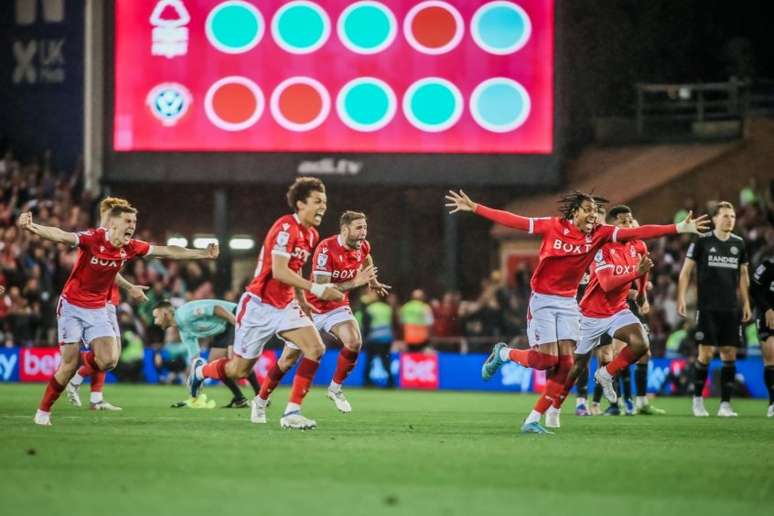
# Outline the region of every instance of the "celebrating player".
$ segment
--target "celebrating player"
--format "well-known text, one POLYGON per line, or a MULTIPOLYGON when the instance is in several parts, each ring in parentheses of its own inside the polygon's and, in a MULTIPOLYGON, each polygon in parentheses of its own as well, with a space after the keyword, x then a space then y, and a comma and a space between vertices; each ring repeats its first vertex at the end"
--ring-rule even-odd
MULTIPOLYGON (((340 233, 322 240, 316 249, 312 261, 313 265, 312 280, 320 285, 329 283, 345 294, 341 301, 324 301, 312 294, 308 301, 308 306, 303 306, 306 300, 298 299, 306 312, 310 314, 318 331, 334 335, 342 345, 333 377, 328 389, 327 395, 341 412, 348 413, 353 409, 340 388, 355 365, 362 345, 362 336, 349 304, 349 291, 368 283, 378 295, 387 295, 389 286, 378 282, 367 237, 367 222, 365 214, 353 211, 345 211, 340 218, 340 233)), ((300 355, 300 350, 289 342, 285 347, 281 356, 264 380, 260 396, 265 401, 276 387, 286 371, 290 369, 300 355)))
POLYGON ((57 319, 61 358, 60 364, 48 385, 34 419, 35 424, 51 426, 50 415, 51 408, 77 370, 79 361, 79 346, 82 341, 88 343, 90 350, 83 358, 95 371, 106 371, 115 367, 119 356, 119 347, 105 307, 116 275, 126 261, 142 256, 178 259, 210 259, 218 257, 218 247, 211 244, 206 250, 191 250, 176 246, 153 246, 143 241, 133 239, 137 220, 137 210, 131 207, 117 206, 110 210, 108 228, 99 228, 77 233, 67 232, 55 227, 44 226, 33 223, 31 212, 20 214, 17 224, 20 228, 53 242, 66 244, 80 248, 76 262, 62 292, 57 309, 57 319))
POLYGON ((705 417, 709 415, 704 405, 703 392, 710 362, 719 346, 722 365, 720 376, 721 384, 721 402, 717 415, 723 417, 733 417, 738 415, 731 408, 730 401, 736 374, 735 362, 737 348, 742 345, 741 322, 751 319, 747 252, 743 239, 733 233, 736 215, 732 204, 724 201, 717 204, 713 217, 714 231, 701 235, 690 246, 678 280, 677 302, 679 314, 686 318, 686 294, 693 271, 697 269, 697 292, 698 296, 697 323, 695 339, 698 344, 692 408, 694 416, 705 417), (740 315, 737 288, 742 302, 742 312, 740 315))
MULTIPOLYGON (((282 428, 307 429, 316 428, 316 422, 301 415, 301 405, 310 387, 325 348, 319 334, 310 318, 302 309, 294 295, 294 288, 308 290, 325 301, 342 301, 345 295, 328 284, 314 283, 302 277, 300 272, 319 239, 317 229, 328 206, 324 184, 317 178, 299 177, 290 187, 287 193, 288 204, 294 213, 282 216, 270 228, 259 255, 255 276, 238 302, 233 358, 220 359, 205 365, 200 358, 194 359, 189 377, 191 396, 197 397, 204 379, 244 378, 252 370, 266 343, 275 335, 298 346, 304 355, 295 376, 289 401, 280 422, 282 428)), ((251 414, 251 422, 265 422, 266 400, 256 395, 251 414)))
MULTIPOLYGON (((103 410, 116 411, 122 409, 104 400, 103 394, 106 372, 96 370, 85 361, 67 385, 66 390, 67 398, 74 406, 81 407, 79 392, 80 387, 86 377, 91 377, 90 390, 90 409, 95 410, 103 410)), ((131 298, 136 300, 147 301, 144 292, 148 287, 134 285, 127 281, 119 272, 116 276, 116 280, 110 290, 110 294, 106 304, 106 309, 109 320, 114 330, 117 343, 120 351, 121 341, 121 334, 117 319, 116 308, 120 303, 119 286, 125 290, 131 298)), ((117 206, 131 207, 130 203, 125 199, 114 197, 107 197, 100 202, 100 227, 107 228, 110 210, 117 206)), ((83 357, 89 350, 80 353, 83 357)))
POLYGON ((757 267, 754 272, 750 289, 758 311, 757 324, 758 335, 760 339, 764 362, 764 383, 768 391, 769 399, 769 404, 767 412, 767 417, 774 417, 774 258, 768 258, 757 267))
MULTIPOLYGON (((210 346, 208 361, 213 362, 230 354, 234 333, 236 303, 211 299, 192 301, 184 304, 175 310, 172 304, 168 301, 160 301, 153 310, 154 324, 165 330, 170 327, 176 327, 188 353, 188 362, 200 354, 199 338, 214 337, 210 346)), ((233 398, 227 406, 231 408, 244 408, 250 405, 235 381, 230 378, 223 378, 223 384, 233 393, 233 398)), ((257 395, 260 386, 253 370, 247 376, 257 395)))
MULTIPOLYGON (((559 414, 561 404, 581 372, 585 371, 593 349, 599 346, 601 336, 606 334, 625 346, 607 366, 598 368, 594 379, 601 384, 608 399, 614 403, 617 397, 612 384, 612 378, 647 353, 649 345, 643 325, 628 307, 627 299, 632 282, 637 280, 640 302, 645 291, 648 272, 654 264, 648 256, 645 244, 638 239, 625 242, 608 242, 596 254, 590 269, 590 280, 579 306, 582 315, 580 327, 580 341, 575 352, 575 362, 568 374, 561 395, 551 400, 553 405, 546 411, 546 427, 556 428, 560 427, 559 414)), ((625 206, 616 206, 610 210, 609 215, 617 228, 634 228, 631 210, 625 206)))
POLYGON ((562 217, 532 218, 524 217, 508 212, 489 208, 474 202, 463 192, 449 191, 446 207, 454 208, 450 212, 470 211, 506 226, 542 236, 539 262, 531 281, 532 292, 528 310, 528 328, 529 350, 510 349, 503 343, 497 343, 482 368, 482 377, 489 380, 508 359, 527 367, 548 371, 547 378, 546 395, 541 397, 521 428, 524 433, 549 433, 539 422, 542 414, 562 394, 564 384, 573 362, 572 354, 580 333, 580 316, 575 296, 580 280, 599 249, 608 242, 653 238, 673 233, 697 233, 706 227, 706 216, 694 219, 691 213, 680 224, 643 226, 636 228, 622 228, 606 225, 597 225, 597 203, 605 200, 575 191, 561 198, 562 217))

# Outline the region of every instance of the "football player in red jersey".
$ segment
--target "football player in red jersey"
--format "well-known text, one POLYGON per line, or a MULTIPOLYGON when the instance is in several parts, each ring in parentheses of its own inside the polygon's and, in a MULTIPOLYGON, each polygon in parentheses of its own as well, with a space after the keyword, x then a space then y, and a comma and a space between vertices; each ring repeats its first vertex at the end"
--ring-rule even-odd
POLYGON ((450 191, 446 196, 447 207, 452 208, 451 213, 469 211, 506 226, 542 236, 538 265, 531 279, 532 294, 529 303, 527 318, 527 328, 530 350, 511 349, 504 343, 497 343, 482 368, 482 377, 486 380, 492 377, 504 363, 510 360, 527 367, 547 371, 546 393, 540 398, 522 426, 522 433, 551 433, 540 424, 540 417, 562 393, 567 376, 573 364, 573 352, 580 335, 580 314, 575 294, 584 273, 598 251, 605 243, 649 238, 678 233, 698 233, 708 227, 707 216, 694 219, 691 213, 679 224, 642 226, 637 228, 619 228, 614 226, 597 224, 597 204, 605 200, 580 192, 573 192, 561 198, 561 217, 530 218, 476 204, 463 192, 450 191))
POLYGON ((57 320, 61 359, 60 365, 48 385, 34 420, 37 425, 51 426, 50 413, 52 405, 59 397, 78 368, 80 342, 87 342, 91 350, 82 357, 94 370, 106 371, 115 367, 119 357, 119 349, 106 307, 110 291, 118 272, 126 261, 143 256, 176 259, 215 259, 219 253, 217 245, 210 245, 206 250, 193 250, 175 246, 156 246, 132 238, 136 229, 137 211, 133 207, 115 206, 109 213, 108 228, 98 228, 78 233, 67 232, 55 227, 44 226, 33 223, 32 214, 28 212, 22 213, 16 222, 20 228, 45 239, 79 248, 79 252, 73 269, 64 286, 57 308, 57 320))
MULTIPOLYGON (((234 355, 231 359, 223 358, 207 364, 200 358, 195 358, 190 369, 194 372, 189 376, 190 395, 194 398, 198 396, 204 379, 243 378, 252 370, 266 343, 275 335, 298 346, 304 355, 296 372, 288 404, 280 422, 281 428, 308 429, 316 427, 316 422, 301 415, 301 405, 310 387, 325 348, 320 336, 312 321, 299 304, 294 289, 308 290, 321 299, 328 301, 341 301, 344 297, 342 293, 329 284, 314 283, 301 276, 301 270, 319 240, 317 229, 328 206, 324 184, 317 178, 299 176, 289 189, 287 195, 288 204, 293 212, 277 219, 268 232, 259 255, 255 276, 239 300, 237 310, 234 346, 234 355)), ((265 423, 266 398, 258 396, 254 400, 250 420, 255 423, 265 423)))
MULTIPOLYGON (((581 372, 586 371, 592 351, 600 345, 601 337, 606 334, 624 345, 609 364, 600 367, 595 374, 595 380, 601 384, 608 399, 613 403, 618 400, 611 379, 648 353, 649 345, 644 326, 628 306, 628 297, 632 282, 637 282, 639 303, 644 304, 648 272, 652 269, 653 263, 648 256, 647 246, 640 240, 631 240, 627 242, 609 242, 598 251, 590 268, 590 282, 580 303, 581 319, 580 341, 575 352, 575 362, 567 376, 561 395, 553 399, 546 413, 546 427, 558 429, 560 407, 581 372), (604 381, 599 379, 606 374, 604 381)), ((631 211, 627 206, 616 206, 609 211, 616 227, 623 228, 635 227, 631 211)))
MULTIPOLYGON (((80 387, 86 377, 91 377, 90 390, 90 409, 95 410, 117 411, 122 409, 104 400, 103 394, 106 372, 94 369, 85 361, 67 385, 66 390, 67 398, 74 406, 81 407, 79 392, 80 387)), ((126 280, 119 272, 116 276, 116 280, 111 288, 109 298, 106 305, 109 319, 114 330, 119 350, 121 346, 121 335, 117 319, 116 308, 120 303, 119 286, 125 290, 133 300, 147 301, 144 291, 149 287, 134 285, 126 280)), ((115 206, 122 206, 131 207, 130 203, 126 199, 115 197, 107 197, 100 202, 100 227, 107 228, 109 220, 109 213, 115 206)), ((85 355, 88 349, 80 354, 85 355)), ((89 343, 84 343, 87 347, 89 343)))
MULTIPOLYGON (((349 291, 367 284, 380 296, 386 296, 390 287, 379 282, 376 276, 377 271, 370 253, 370 245, 367 239, 367 220, 364 213, 345 210, 340 219, 340 232, 321 241, 316 248, 312 261, 312 281, 319 284, 330 284, 345 294, 341 301, 325 301, 312 294, 308 298, 298 297, 303 310, 310 315, 318 331, 333 335, 342 344, 333 378, 328 388, 327 396, 341 412, 348 413, 352 411, 351 405, 342 392, 341 386, 355 365, 362 345, 362 337, 356 320, 349 305, 349 291)), ((291 343, 286 343, 281 356, 263 381, 260 397, 265 401, 284 375, 300 356, 300 349, 291 343)))

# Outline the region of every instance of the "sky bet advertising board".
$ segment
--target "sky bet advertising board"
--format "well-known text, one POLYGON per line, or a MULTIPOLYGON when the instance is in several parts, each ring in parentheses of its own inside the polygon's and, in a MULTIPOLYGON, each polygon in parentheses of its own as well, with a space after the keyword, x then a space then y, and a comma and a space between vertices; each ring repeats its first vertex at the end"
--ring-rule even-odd
POLYGON ((115 0, 113 131, 113 151, 300 152, 550 154, 553 148, 554 90, 554 0, 481 1, 335 0, 115 0))

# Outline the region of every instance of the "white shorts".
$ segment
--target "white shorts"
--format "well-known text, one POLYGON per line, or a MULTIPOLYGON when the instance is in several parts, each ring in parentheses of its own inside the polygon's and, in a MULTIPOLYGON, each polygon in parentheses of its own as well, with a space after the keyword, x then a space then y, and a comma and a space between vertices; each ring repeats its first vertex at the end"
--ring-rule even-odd
MULTIPOLYGON (((116 340, 119 345, 121 344, 120 329, 118 324, 116 307, 108 301, 105 308, 107 312, 109 321, 113 329, 116 340)), ((89 347, 89 343, 83 340, 82 343, 85 347, 89 347)))
POLYGON ((61 296, 57 308, 57 316, 58 338, 60 344, 78 343, 83 342, 89 344, 96 338, 105 337, 115 337, 115 330, 111 322, 106 308, 84 308, 71 304, 61 296))
POLYGON ((313 321, 303 312, 295 299, 284 308, 279 308, 261 302, 260 298, 249 293, 245 292, 240 299, 237 311, 237 322, 233 348, 235 354, 246 359, 253 359, 259 357, 266 343, 276 334, 287 331, 304 327, 314 327, 313 321))
POLYGON ((530 298, 527 321, 527 332, 530 346, 534 347, 543 344, 555 342, 559 340, 571 340, 578 342, 580 335, 580 320, 581 316, 576 298, 542 294, 533 292, 530 298))
POLYGON ((333 327, 341 323, 351 321, 357 325, 357 322, 349 306, 342 306, 328 312, 322 313, 313 313, 312 316, 313 321, 318 331, 324 331, 330 333, 333 327))
POLYGON ((635 324, 641 327, 644 333, 644 329, 640 320, 627 308, 611 316, 599 318, 582 316, 581 323, 581 338, 576 350, 576 354, 586 354, 590 352, 600 344, 600 338, 606 333, 612 338, 618 329, 626 326, 635 324))

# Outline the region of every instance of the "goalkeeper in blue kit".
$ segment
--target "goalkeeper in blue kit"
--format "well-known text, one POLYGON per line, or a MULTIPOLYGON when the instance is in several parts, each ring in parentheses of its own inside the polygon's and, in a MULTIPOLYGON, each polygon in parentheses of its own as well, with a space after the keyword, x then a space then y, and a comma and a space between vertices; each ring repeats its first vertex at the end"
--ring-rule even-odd
MULTIPOLYGON (((208 356, 210 362, 230 355, 234 334, 236 304, 221 300, 205 299, 188 302, 176 309, 169 301, 163 301, 157 304, 153 311, 154 323, 165 330, 171 327, 176 327, 187 350, 187 363, 200 354, 199 338, 213 337, 208 356)), ((234 380, 226 378, 222 382, 232 391, 233 397, 227 408, 246 408, 250 404, 234 380)), ((256 394, 260 391, 260 384, 253 370, 247 378, 256 394)), ((189 400, 190 404, 183 401, 183 405, 198 407, 196 400, 189 400)))

